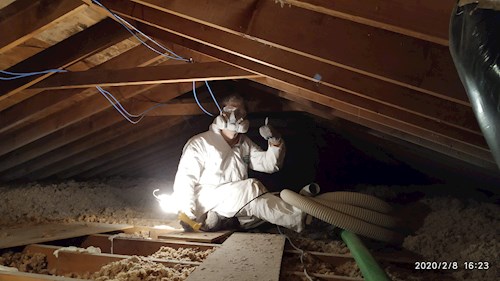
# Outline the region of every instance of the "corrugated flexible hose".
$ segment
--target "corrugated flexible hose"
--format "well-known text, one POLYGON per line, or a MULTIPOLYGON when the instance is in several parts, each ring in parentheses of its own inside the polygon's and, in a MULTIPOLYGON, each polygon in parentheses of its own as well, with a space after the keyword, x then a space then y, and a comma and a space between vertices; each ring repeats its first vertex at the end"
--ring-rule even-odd
MULTIPOLYGON (((354 233, 368 237, 373 239, 390 243, 394 243, 398 244, 402 242, 403 237, 398 233, 389 229, 370 223, 356 217, 340 212, 315 201, 308 197, 302 196, 288 189, 285 189, 280 192, 280 197, 286 202, 319 219, 336 226, 354 233)), ((351 194, 350 197, 357 197, 351 194)))
POLYGON ((398 224, 396 219, 389 215, 381 213, 371 210, 360 207, 328 200, 316 198, 312 198, 312 200, 332 209, 339 212, 358 218, 372 224, 388 228, 392 228, 397 227, 398 224))
POLYGON ((381 213, 390 214, 393 210, 392 206, 380 199, 376 197, 369 195, 355 192, 341 191, 336 192, 330 192, 321 194, 316 197, 315 198, 328 200, 360 207, 381 213))

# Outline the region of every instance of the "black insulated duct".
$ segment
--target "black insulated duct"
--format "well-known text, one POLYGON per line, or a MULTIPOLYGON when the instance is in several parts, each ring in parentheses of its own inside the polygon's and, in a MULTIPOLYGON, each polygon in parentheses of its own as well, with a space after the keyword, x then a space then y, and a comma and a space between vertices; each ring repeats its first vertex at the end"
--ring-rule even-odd
POLYGON ((472 1, 462 1, 458 2, 452 14, 450 24, 450 51, 461 80, 465 88, 474 112, 487 143, 499 168, 500 168, 500 0, 472 1))

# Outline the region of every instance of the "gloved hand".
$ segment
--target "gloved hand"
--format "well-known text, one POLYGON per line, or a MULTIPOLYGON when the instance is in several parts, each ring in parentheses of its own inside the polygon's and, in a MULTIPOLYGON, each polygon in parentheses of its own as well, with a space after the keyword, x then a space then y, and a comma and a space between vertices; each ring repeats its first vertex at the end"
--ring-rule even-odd
POLYGON ((211 232, 223 230, 235 230, 240 228, 239 220, 235 217, 230 217, 230 218, 222 216, 213 211, 209 211, 203 215, 198 222, 202 223, 201 230, 207 232, 211 232))
POLYGON ((268 123, 268 117, 266 117, 265 121, 265 125, 260 127, 259 130, 260 135, 265 139, 269 141, 271 144, 275 145, 279 145, 281 142, 281 137, 279 133, 270 125, 268 123))
POLYGON ((187 215, 186 213, 180 212, 178 216, 180 225, 181 225, 185 232, 195 232, 199 230, 201 226, 201 224, 195 216, 191 214, 192 215, 187 215))
POLYGON ((194 232, 194 229, 188 224, 182 221, 180 221, 180 224, 185 232, 194 232))

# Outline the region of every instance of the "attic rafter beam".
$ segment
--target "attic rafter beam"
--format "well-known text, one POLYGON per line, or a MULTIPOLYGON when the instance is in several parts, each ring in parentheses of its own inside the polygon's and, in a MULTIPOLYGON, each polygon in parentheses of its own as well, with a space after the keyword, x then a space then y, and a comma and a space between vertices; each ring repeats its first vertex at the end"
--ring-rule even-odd
POLYGON ((297 98, 301 100, 305 99, 309 101, 333 108, 335 115, 353 122, 370 127, 376 130, 380 128, 382 132, 393 132, 393 135, 406 140, 411 139, 413 143, 421 145, 444 154, 449 155, 467 162, 474 163, 475 165, 492 168, 495 163, 489 150, 474 146, 468 143, 459 142, 450 137, 429 131, 428 129, 412 125, 397 119, 388 117, 373 111, 347 103, 325 96, 318 95, 312 91, 295 87, 283 82, 267 78, 255 79, 256 82, 281 90, 284 93, 288 94, 287 98, 293 100, 297 98))
MULTIPOLYGON (((496 166, 493 161, 490 155, 487 161, 482 157, 477 155, 473 155, 456 150, 452 147, 431 141, 414 134, 410 132, 389 126, 380 123, 380 119, 375 118, 371 118, 366 114, 362 114, 341 109, 342 110, 333 109, 325 105, 310 100, 295 93, 285 91, 271 94, 277 95, 282 98, 289 101, 284 105, 290 110, 294 110, 307 112, 327 120, 333 120, 337 118, 341 118, 368 128, 394 138, 429 149, 432 151, 437 151, 443 154, 468 163, 491 170, 496 170, 496 166)), ((281 86, 276 87, 280 88, 281 86)), ((287 87, 282 88, 286 89, 287 87)))
MULTIPOLYGON (((437 122, 416 114, 408 110, 412 100, 406 100, 404 107, 402 104, 394 107, 390 106, 390 99, 382 103, 378 103, 375 97, 366 99, 363 95, 352 95, 338 89, 314 82, 302 77, 298 77, 263 64, 259 64, 252 60, 239 57, 229 52, 225 52, 216 48, 195 42, 191 40, 170 35, 167 33, 151 27, 141 26, 144 30, 158 38, 172 41, 190 48, 197 51, 250 71, 255 72, 280 81, 286 81, 286 85, 292 85, 302 89, 306 89, 316 94, 308 96, 312 100, 319 100, 325 98, 329 100, 332 98, 339 101, 343 104, 352 104, 358 107, 365 108, 370 111, 394 119, 400 119, 405 123, 432 131, 431 136, 434 134, 444 135, 453 139, 453 142, 458 141, 458 145, 451 145, 454 147, 461 147, 461 141, 482 148, 487 148, 484 138, 478 134, 450 127, 449 125, 442 122, 437 122)), ((296 57, 292 56, 286 56, 281 52, 276 52, 275 48, 267 49, 263 48, 254 50, 263 53, 267 57, 279 58, 286 57, 287 63, 292 64, 297 68, 302 67, 302 71, 314 71, 314 68, 309 68, 307 63, 300 60, 296 62, 296 57)), ((378 91, 373 93, 380 96, 385 95, 385 91, 380 88, 380 85, 374 84, 378 91)), ((392 102, 398 103, 405 99, 401 94, 393 98, 392 102)), ((356 78, 357 83, 351 85, 358 86, 368 89, 367 85, 358 85, 366 82, 361 83, 356 78)), ((415 107, 416 111, 428 110, 431 105, 427 105, 426 108, 419 109, 415 107)), ((324 101, 328 106, 332 103, 324 101)), ((396 89, 392 90, 397 93, 396 89)))
MULTIPOLYGON (((105 19, 100 22, 66 39, 43 51, 11 67, 7 70, 13 72, 27 72, 35 70, 58 68, 63 69, 89 56, 128 38, 131 35, 111 19, 105 19)), ((40 92, 40 91, 19 92, 40 81, 52 75, 52 73, 2 82, 2 87, 0 87, 0 111, 22 101, 40 92)))
POLYGON ((137 68, 109 70, 90 70, 78 72, 72 72, 60 73, 32 86, 33 89, 51 90, 77 88, 86 88, 96 86, 125 86, 155 84, 176 83, 197 81, 239 79, 247 79, 259 77, 260 76, 221 62, 210 62, 206 63, 190 63, 175 65, 152 66, 137 68))
POLYGON ((103 163, 109 161, 110 157, 118 151, 123 150, 130 153, 131 149, 126 146, 131 145, 139 145, 147 139, 150 138, 155 138, 159 135, 175 137, 176 130, 170 130, 171 127, 184 122, 184 118, 175 116, 176 117, 159 118, 154 124, 147 128, 142 130, 135 130, 130 132, 126 135, 108 142, 92 150, 91 152, 85 151, 64 161, 43 169, 35 175, 40 179, 57 173, 59 178, 69 178, 103 163))
POLYGON ((0 36, 0 52, 4 52, 18 45, 32 37, 53 26, 60 17, 68 16, 71 12, 76 13, 78 8, 85 8, 84 3, 78 0, 53 0, 49 1, 35 0, 18 0, 5 8, 10 10, 7 16, 0 18, 0 30, 2 30, 2 36, 0 36))
MULTIPOLYGON (((175 40, 175 43, 182 45, 217 58, 231 64, 253 71, 258 68, 268 68, 270 73, 291 74, 310 81, 314 81, 318 86, 326 86, 342 91, 346 95, 354 95, 416 113, 424 117, 463 128, 476 134, 480 132, 471 108, 463 103, 455 104, 456 100, 451 101, 438 97, 432 96, 384 81, 340 68, 277 48, 271 48, 254 40, 225 32, 177 17, 146 7, 134 6, 132 18, 140 22, 139 28, 148 34, 157 38, 165 38, 165 40, 175 40), (461 114, 451 116, 443 113, 442 107, 452 108, 461 114), (314 72, 322 76, 320 81, 314 79, 314 72), (248 64, 257 65, 248 69, 248 64)), ((116 5, 116 9, 126 14, 128 8, 116 5)), ((260 72, 261 74, 270 76, 274 75, 260 72)))
MULTIPOLYGON (((73 104, 82 102, 91 95, 95 94, 95 90, 90 91, 81 89, 69 89, 58 91, 43 91, 28 99, 4 110, 0 112, 0 134, 17 127, 15 126, 21 126, 26 123, 41 119, 62 109, 73 104)), ((164 58, 141 45, 133 48, 93 68, 97 69, 108 69, 150 65, 164 58)))
MULTIPOLYGON (((50 134, 42 138, 25 142, 22 137, 16 141, 13 137, 0 138, 0 142, 5 139, 6 141, 10 140, 14 143, 0 145, 0 149, 14 145, 19 148, 5 155, 0 157, 0 166, 1 176, 7 175, 21 171, 28 173, 62 160, 91 147, 94 142, 86 142, 85 145, 79 145, 77 141, 89 135, 98 131, 109 127, 120 122, 128 122, 113 108, 100 112, 102 110, 101 106, 110 107, 102 97, 97 96, 95 102, 79 104, 58 116, 55 120, 63 118, 79 110, 80 107, 90 108, 97 111, 93 112, 89 117, 84 119, 78 118, 79 122, 71 121, 75 124, 65 126, 54 132, 52 128, 50 134)), ((122 96, 143 94, 148 96, 151 100, 158 100, 164 102, 177 97, 191 90, 191 84, 182 83, 184 84, 166 84, 154 86, 148 90, 143 87, 133 92, 129 91, 121 91, 122 96)), ((150 105, 140 104, 134 108, 133 113, 137 113, 142 112, 148 109, 150 105)), ((129 108, 133 103, 129 101, 121 102, 125 108, 129 108)), ((42 128, 42 134, 47 134, 43 132, 48 129, 42 128)), ((82 114, 77 112, 77 117, 82 114)), ((37 136, 41 132, 36 132, 37 136)), ((19 134, 23 134, 22 130, 19 134)))
POLYGON ((448 46, 448 27, 450 14, 457 0, 442 0, 438 1, 432 0, 367 0, 361 1, 343 0, 339 1, 323 0, 283 0, 284 5, 291 5, 321 13, 349 20, 363 24, 410 36, 442 45, 448 46))
MULTIPOLYGON (((168 103, 156 108, 148 113, 149 116, 182 116, 201 115, 205 114, 200 108, 198 104, 194 102, 190 103, 168 103)), ((247 102, 248 112, 258 112, 262 111, 258 104, 253 102, 247 102)), ((207 111, 212 112, 218 112, 217 108, 213 102, 208 103, 200 103, 207 111)), ((151 107, 157 104, 150 102, 139 102, 146 104, 151 107)), ((272 108, 273 111, 281 111, 281 108, 272 108)), ((265 109, 269 111, 270 109, 265 109)))
MULTIPOLYGON (((204 25, 208 30, 214 28, 226 33, 249 39, 264 45, 283 50, 337 67, 432 95, 447 97, 469 103, 457 73, 447 47, 427 41, 404 35, 383 30, 379 28, 293 6, 282 8, 273 1, 262 0, 255 17, 245 12, 254 8, 254 0, 239 0, 236 9, 219 9, 228 2, 221 0, 205 1, 201 0, 181 1, 145 0, 131 0, 137 4, 113 0, 101 0, 101 3, 118 12, 136 19, 157 23, 157 14, 153 10, 160 12, 159 17, 169 18, 178 17, 179 25, 186 25, 186 21, 204 25), (251 28, 247 31, 248 22, 251 21, 251 28)), ((165 27, 176 30, 177 22, 165 27)), ((195 30, 190 30, 184 35, 192 37, 195 30)), ((427 20, 426 14, 424 10, 421 15, 427 20)), ((309 77, 314 77, 314 72, 309 77)))

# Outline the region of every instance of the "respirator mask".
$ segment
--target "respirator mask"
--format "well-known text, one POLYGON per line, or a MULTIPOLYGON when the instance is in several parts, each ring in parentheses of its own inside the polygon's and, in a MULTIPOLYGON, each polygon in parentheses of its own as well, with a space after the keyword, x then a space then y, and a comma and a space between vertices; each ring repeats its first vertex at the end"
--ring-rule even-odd
POLYGON ((232 131, 239 133, 246 133, 249 128, 249 122, 247 119, 243 119, 246 117, 246 112, 244 109, 240 109, 236 107, 230 106, 225 106, 219 116, 217 116, 214 122, 220 130, 224 129, 232 131))

